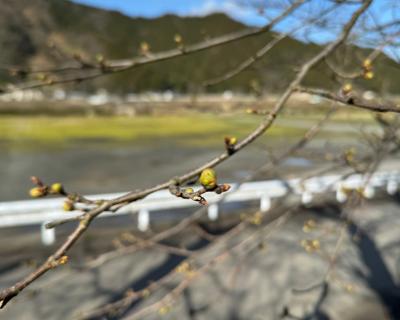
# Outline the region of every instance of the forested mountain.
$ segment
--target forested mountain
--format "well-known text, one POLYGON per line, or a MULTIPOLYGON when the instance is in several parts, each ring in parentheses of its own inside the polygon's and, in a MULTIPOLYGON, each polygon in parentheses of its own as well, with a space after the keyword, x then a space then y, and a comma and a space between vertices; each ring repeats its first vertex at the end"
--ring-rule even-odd
MULTIPOLYGON (((44 67, 58 65, 70 60, 74 54, 79 54, 90 60, 95 60, 95 55, 102 54, 107 60, 138 56, 141 42, 147 42, 152 52, 175 48, 174 36, 179 33, 187 45, 215 36, 245 28, 246 26, 222 14, 215 14, 204 17, 181 17, 169 15, 154 19, 131 18, 116 12, 97 9, 62 0, 1 0, 0 19, 0 62, 1 66, 10 65, 44 67)), ((146 90, 165 90, 170 89, 183 92, 197 88, 197 84, 204 80, 218 76, 231 69, 250 56, 273 37, 272 32, 207 51, 176 59, 144 66, 131 71, 102 78, 98 80, 78 84, 79 88, 90 90, 100 87, 116 92, 136 92, 146 90)), ((214 91, 229 89, 247 91, 258 87, 269 92, 277 92, 285 86, 294 73, 288 61, 300 63, 315 53, 319 49, 318 45, 302 43, 293 39, 286 39, 273 49, 269 54, 250 69, 226 82, 208 89, 214 91)), ((400 70, 395 62, 382 55, 378 60, 375 67, 376 78, 372 81, 360 80, 365 87, 378 91, 382 89, 396 92, 396 84, 400 79, 400 70)), ((338 86, 329 68, 324 64, 311 72, 306 81, 310 85, 327 87, 338 86)), ((367 53, 365 49, 345 48, 338 55, 331 57, 332 63, 343 54, 349 55, 352 66, 349 70, 355 70, 367 53)), ((9 80, 7 72, 2 70, 0 76, 3 82, 9 80)))

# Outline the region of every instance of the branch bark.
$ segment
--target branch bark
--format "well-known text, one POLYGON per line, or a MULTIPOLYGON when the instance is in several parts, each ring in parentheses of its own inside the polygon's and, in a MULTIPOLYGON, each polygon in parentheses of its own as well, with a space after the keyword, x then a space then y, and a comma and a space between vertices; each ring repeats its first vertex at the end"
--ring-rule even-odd
MULTIPOLYGON (((201 166, 175 179, 182 183, 198 176, 204 169, 216 166, 230 157, 250 144, 270 128, 277 116, 279 112, 283 109, 286 102, 295 91, 310 69, 314 67, 345 41, 358 19, 372 3, 372 0, 366 0, 354 13, 343 29, 341 35, 333 42, 327 46, 310 60, 304 64, 294 79, 278 101, 270 114, 266 116, 259 126, 243 140, 234 146, 233 152, 225 152, 201 166)), ((0 292, 1 309, 3 307, 29 285, 48 271, 58 266, 58 261, 63 257, 87 229, 92 221, 100 214, 121 203, 129 203, 143 198, 151 193, 159 190, 168 188, 172 181, 168 181, 143 191, 127 193, 127 195, 111 200, 107 201, 90 211, 84 214, 82 219, 76 228, 54 254, 53 254, 37 269, 30 274, 25 278, 14 285, 0 292)))

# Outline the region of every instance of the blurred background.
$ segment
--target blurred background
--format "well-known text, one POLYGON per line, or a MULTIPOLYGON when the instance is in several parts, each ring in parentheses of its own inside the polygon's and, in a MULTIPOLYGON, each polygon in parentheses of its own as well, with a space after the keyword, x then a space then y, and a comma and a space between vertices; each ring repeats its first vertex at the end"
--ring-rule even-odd
MULTIPOLYGON (((142 66, 132 70, 100 77, 87 81, 74 81, 61 85, 37 87, 32 86, 23 91, 10 91, 0 95, 1 175, 4 182, 0 187, 0 200, 25 199, 30 184, 28 177, 34 174, 46 179, 60 179, 75 190, 84 193, 119 191, 144 187, 193 167, 219 151, 224 136, 233 135, 241 138, 257 125, 259 118, 245 113, 248 108, 269 110, 294 75, 295 68, 318 51, 321 45, 332 39, 349 16, 355 4, 345 4, 337 8, 329 1, 311 1, 275 26, 273 31, 184 57, 142 66), (262 58, 247 69, 228 80, 212 86, 203 86, 204 82, 218 77, 232 69, 278 35, 277 31, 291 33, 262 58), (318 13, 324 14, 318 24, 303 25, 316 17, 318 13)), ((84 62, 92 63, 138 56, 146 49, 151 53, 176 48, 176 36, 186 45, 246 28, 263 25, 283 11, 289 3, 253 1, 158 1, 143 3, 136 1, 18 1, 2 3, 1 22, 0 80, 6 89, 19 84, 47 84, 67 76, 84 62), (45 71, 59 69, 54 74, 45 71)), ((280 148, 282 141, 298 137, 329 107, 328 103, 316 96, 298 94, 290 101, 291 105, 269 135, 242 157, 246 164, 250 157, 250 166, 240 166, 241 157, 221 169, 225 179, 236 179, 246 171, 258 166, 266 157, 264 145, 280 148)), ((370 99, 382 92, 390 96, 398 94, 399 71, 396 46, 389 46, 374 62, 374 73, 386 75, 369 80, 355 78, 353 85, 362 87, 364 96, 370 99)), ((380 34, 372 31, 367 36, 355 38, 362 45, 338 52, 331 59, 330 64, 321 64, 307 76, 304 84, 324 88, 341 88, 329 66, 342 60, 354 69, 369 51, 363 47, 377 45, 380 34)), ((338 141, 350 145, 358 138, 353 133, 361 127, 369 128, 371 115, 356 109, 346 110, 341 109, 335 117, 335 125, 327 127, 322 144, 338 141)), ((396 12, 391 1, 376 1, 370 10, 380 23, 396 22, 396 12)), ((289 163, 304 166, 307 162, 295 159, 289 163)), ((369 18, 365 23, 374 24, 369 18)))
MULTIPOLYGON (((265 114, 271 110, 302 65, 335 39, 362 1, 309 0, 273 26, 270 31, 192 54, 140 66, 121 72, 96 74, 111 61, 149 57, 160 52, 182 48, 241 30, 265 26, 296 1, 192 0, 148 1, 126 0, 0 0, 0 203, 28 199, 33 174, 48 182, 60 181, 69 190, 83 194, 115 193, 146 188, 191 170, 224 151, 224 137, 233 136, 240 140, 257 127, 265 114), (280 37, 279 43, 241 72, 221 80, 264 46, 280 37)), ((147 315, 151 319, 349 319, 399 319, 399 221, 397 196, 379 199, 355 208, 363 217, 345 226, 348 231, 343 265, 344 280, 338 276, 333 288, 322 285, 294 299, 289 290, 298 285, 307 286, 322 276, 342 229, 341 210, 335 205, 310 209, 304 208, 268 244, 268 253, 227 263, 191 291, 185 290, 181 302, 147 315), (302 229, 310 219, 320 225, 320 237, 327 240, 322 254, 311 256, 299 245, 304 233, 302 229), (216 279, 237 267, 229 281, 239 274, 238 289, 216 279), (220 309, 207 300, 207 294, 221 302, 220 309), (354 237, 365 234, 364 242, 353 244, 354 237), (326 298, 326 309, 317 305, 326 298)), ((334 159, 350 153, 361 158, 375 151, 370 140, 382 134, 382 126, 372 112, 347 106, 338 107, 317 95, 295 93, 272 127, 253 144, 218 167, 218 180, 225 183, 236 183, 251 176, 251 180, 287 179, 324 174, 334 159), (332 108, 337 109, 312 140, 302 149, 280 161, 273 170, 254 172, 293 145, 332 108)), ((100 254, 118 248, 121 235, 136 228, 136 217, 115 218, 100 220, 71 254, 75 259, 70 268, 50 275, 0 313, 0 319, 76 319, 80 313, 119 299, 129 290, 141 290, 180 264, 182 257, 152 249, 94 268, 84 269, 85 263, 100 254)), ((400 101, 399 34, 400 9, 397 0, 374 0, 344 45, 309 72, 302 84, 338 93, 348 83, 366 101, 389 99, 398 106, 400 101), (373 58, 373 75, 354 76, 374 49, 380 54, 373 58)), ((11 285, 51 253, 71 230, 70 225, 58 228, 56 245, 43 247, 37 225, 0 229, 0 288, 11 285)), ((201 248, 206 245, 187 230, 167 242, 182 247, 201 248)), ((212 234, 224 234, 238 222, 230 217, 201 226, 212 234)), ((126 318, 141 302, 115 314, 109 313, 91 317, 98 319, 126 318)), ((398 156, 393 153, 380 162, 383 170, 398 170, 398 156)), ((226 212, 244 213, 254 211, 258 204, 248 203, 227 207, 226 212)), ((195 210, 171 210, 160 216, 185 217, 195 210)), ((176 219, 153 228, 155 233, 176 223, 176 219)), ((172 290, 167 285, 158 294, 172 290)))

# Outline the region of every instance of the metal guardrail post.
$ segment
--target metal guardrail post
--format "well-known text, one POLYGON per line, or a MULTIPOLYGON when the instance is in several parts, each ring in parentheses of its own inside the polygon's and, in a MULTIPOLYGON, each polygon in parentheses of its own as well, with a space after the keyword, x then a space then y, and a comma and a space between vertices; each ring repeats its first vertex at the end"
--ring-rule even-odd
POLYGON ((260 211, 263 212, 263 213, 268 211, 271 207, 271 199, 267 194, 263 194, 260 199, 260 211))
POLYGON ((313 196, 311 192, 306 190, 306 191, 303 192, 301 196, 301 200, 302 204, 310 204, 312 201, 313 200, 313 196))
POLYGON ((398 189, 398 182, 394 180, 389 180, 386 187, 386 190, 388 194, 393 196, 394 195, 397 193, 398 189))
MULTIPOLYGON (((240 185, 232 184, 232 191, 224 198, 224 202, 236 202, 259 201, 260 211, 265 212, 271 209, 271 200, 283 197, 288 193, 289 189, 301 197, 302 204, 308 204, 312 202, 315 195, 327 192, 336 192, 336 198, 339 203, 347 202, 349 192, 363 188, 364 197, 369 198, 374 197, 378 190, 384 191, 393 196, 399 191, 400 181, 400 171, 383 171, 374 173, 366 183, 364 175, 354 174, 344 178, 339 175, 330 175, 311 178, 305 180, 299 179, 261 181, 247 182, 240 185)), ((61 219, 67 215, 62 209, 63 200, 59 197, 54 199, 32 200, 5 202, 0 202, 0 228, 18 227, 32 225, 41 226, 41 238, 44 245, 52 245, 55 241, 56 236, 54 230, 49 230, 44 227, 46 222, 61 219)), ((106 212, 99 217, 104 218, 112 216, 131 214, 137 211, 137 226, 140 231, 145 232, 150 228, 150 211, 159 210, 169 210, 179 208, 188 208, 196 206, 195 202, 172 197, 168 191, 162 190, 115 212, 106 212)), ((207 198, 210 203, 208 210, 208 218, 212 221, 218 220, 220 214, 218 202, 222 197, 211 193, 207 198)), ((89 198, 113 199, 123 194, 106 194, 104 195, 90 195, 89 198)), ((70 218, 81 213, 77 211, 69 213, 70 218)))
POLYGON ((219 211, 218 204, 214 203, 212 204, 210 204, 208 208, 208 216, 209 220, 213 221, 217 220, 219 215, 219 211))
POLYGON ((363 193, 364 197, 368 199, 372 199, 375 195, 375 188, 373 186, 369 185, 367 186, 366 186, 363 193))
POLYGON ((54 244, 56 239, 55 228, 49 229, 48 230, 45 226, 47 222, 41 224, 41 240, 44 246, 49 246, 53 244, 54 244))
POLYGON ((150 214, 148 210, 144 209, 140 210, 137 217, 138 219, 138 229, 143 232, 147 231, 149 229, 150 223, 150 214))
POLYGON ((336 188, 336 199, 339 203, 343 203, 346 202, 347 198, 348 198, 346 192, 345 192, 343 183, 339 183, 336 188))

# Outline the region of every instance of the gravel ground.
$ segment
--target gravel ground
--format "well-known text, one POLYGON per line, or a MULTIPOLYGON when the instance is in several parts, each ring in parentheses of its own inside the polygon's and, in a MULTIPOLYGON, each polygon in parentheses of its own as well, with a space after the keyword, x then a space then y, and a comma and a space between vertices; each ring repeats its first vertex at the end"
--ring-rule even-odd
MULTIPOLYGON (((259 246, 259 237, 250 243, 253 248, 244 258, 231 257, 216 265, 207 273, 193 281, 190 287, 175 301, 168 306, 168 313, 161 315, 159 309, 139 319, 295 319, 314 319, 367 320, 386 319, 387 315, 399 320, 400 312, 398 302, 400 298, 400 220, 398 199, 378 198, 350 211, 351 216, 355 223, 344 229, 343 244, 340 249, 334 273, 326 287, 318 285, 306 292, 293 292, 293 289, 302 289, 322 282, 328 265, 325 255, 334 251, 341 228, 335 206, 305 208, 294 214, 292 218, 259 246), (307 253, 299 243, 305 238, 318 238, 321 245, 320 253, 307 253), (317 222, 317 229, 307 234, 303 232, 302 225, 311 218, 317 222), (285 311, 293 317, 283 317, 285 311)), ((0 319, 32 320, 53 319, 74 319, 81 313, 119 298, 129 287, 137 291, 150 281, 158 279, 181 262, 181 258, 153 249, 140 252, 110 261, 95 269, 87 270, 72 268, 81 263, 88 252, 92 254, 109 248, 112 237, 122 231, 120 221, 106 225, 99 225, 71 252, 71 263, 46 275, 9 304, 0 314, 0 319)), ((28 258, 44 256, 47 252, 40 245, 38 235, 30 230, 21 231, 17 242, 7 243, 12 231, 1 233, 1 260, 0 288, 11 284, 29 271, 31 267, 20 262, 28 258)), ((178 283, 173 279, 170 283, 121 315, 110 319, 126 319, 133 312, 159 299, 173 286, 178 283)), ((251 227, 232 239, 232 245, 255 233, 256 227, 251 227)), ((194 244, 199 240, 189 232, 178 241, 194 244)), ((218 246, 202 256, 200 261, 206 261, 222 248, 218 246)))

